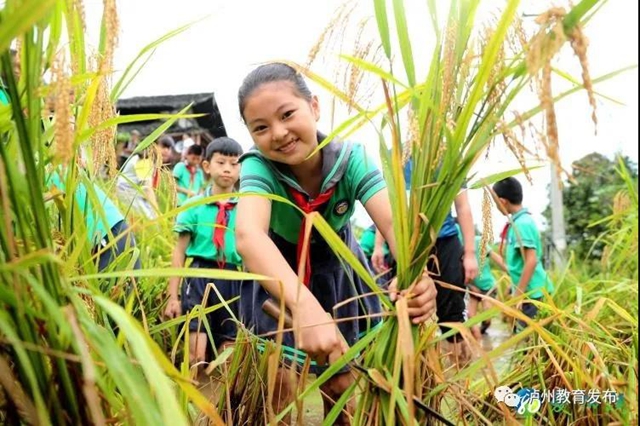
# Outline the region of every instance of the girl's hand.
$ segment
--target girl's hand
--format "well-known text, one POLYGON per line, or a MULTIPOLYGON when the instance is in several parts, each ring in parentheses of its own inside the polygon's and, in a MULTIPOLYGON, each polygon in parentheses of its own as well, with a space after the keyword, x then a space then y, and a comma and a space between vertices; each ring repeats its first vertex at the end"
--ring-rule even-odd
POLYGON ((329 314, 325 312, 315 298, 306 302, 299 301, 298 307, 293 315, 294 326, 294 330, 298 330, 296 338, 299 349, 307 353, 318 365, 331 364, 344 354, 348 348, 335 323, 329 314))
POLYGON ((181 314, 181 305, 179 300, 178 299, 170 298, 164 312, 165 317, 169 318, 167 319, 172 319, 180 316, 181 314))
POLYGON ((398 297, 408 297, 408 312, 414 324, 418 324, 431 318, 436 311, 436 301, 437 291, 433 279, 425 272, 422 276, 411 285, 407 290, 397 291, 397 278, 393 279, 389 287, 391 301, 396 301, 398 297))

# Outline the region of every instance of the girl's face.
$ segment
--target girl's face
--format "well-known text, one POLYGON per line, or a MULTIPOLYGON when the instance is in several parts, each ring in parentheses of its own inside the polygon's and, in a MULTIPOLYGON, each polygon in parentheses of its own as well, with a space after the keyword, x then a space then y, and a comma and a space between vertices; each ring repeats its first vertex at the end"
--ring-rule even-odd
POLYGON ((308 101, 299 95, 293 84, 287 81, 265 83, 260 86, 247 98, 243 112, 245 122, 255 144, 262 154, 268 159, 292 166, 301 164, 318 145, 316 123, 319 118, 319 106, 316 96, 308 101))

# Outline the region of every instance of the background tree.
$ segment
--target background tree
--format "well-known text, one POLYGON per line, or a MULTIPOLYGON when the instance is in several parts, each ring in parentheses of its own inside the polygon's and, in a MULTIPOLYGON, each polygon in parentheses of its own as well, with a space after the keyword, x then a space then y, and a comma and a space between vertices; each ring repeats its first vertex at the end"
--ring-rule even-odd
MULTIPOLYGON (((612 160, 601 154, 594 152, 572 163, 572 173, 575 181, 567 183, 563 190, 564 213, 566 232, 567 248, 575 252, 578 259, 586 259, 599 260, 603 252, 603 242, 595 243, 597 238, 607 229, 604 223, 593 224, 611 214, 613 199, 616 193, 624 187, 624 180, 616 170, 619 164, 618 157, 612 160)), ((628 157, 622 155, 622 160, 630 175, 635 181, 638 176, 637 165, 628 157)), ((551 211, 549 205, 542 214, 551 223, 551 211)), ((550 241, 550 235, 545 235, 545 240, 550 241)), ((550 230, 544 233, 549 234, 550 230)))

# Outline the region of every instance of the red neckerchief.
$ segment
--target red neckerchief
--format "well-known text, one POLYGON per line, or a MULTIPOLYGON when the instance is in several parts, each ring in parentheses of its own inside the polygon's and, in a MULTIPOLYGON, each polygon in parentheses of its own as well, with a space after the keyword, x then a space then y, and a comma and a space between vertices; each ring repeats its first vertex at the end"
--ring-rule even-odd
MULTIPOLYGON (((298 207, 306 214, 316 211, 331 198, 335 190, 335 186, 320 194, 314 200, 309 201, 306 195, 293 188, 289 188, 293 200, 298 207)), ((297 262, 300 266, 306 223, 306 216, 304 216, 301 223, 297 245, 297 262)), ((305 264, 305 272, 303 282, 304 285, 308 287, 310 283, 311 272, 310 255, 310 248, 307 252, 305 264)))
POLYGON ((158 168, 154 168, 152 176, 152 186, 155 190, 156 189, 159 187, 160 179, 160 175, 159 170, 158 168))
POLYGON ((228 212, 235 207, 236 202, 215 202, 218 208, 218 212, 216 218, 216 224, 213 235, 213 243, 216 248, 218 256, 218 265, 220 269, 224 269, 226 262, 224 253, 225 237, 229 216, 228 212))
POLYGON ((500 234, 500 240, 499 251, 500 255, 504 257, 504 247, 506 239, 507 234, 510 227, 510 223, 508 220, 507 222, 504 226, 500 234))
POLYGON ((197 166, 194 166, 186 165, 186 167, 190 175, 189 185, 189 189, 192 189, 197 171, 197 166))
MULTIPOLYGON (((501 256, 505 257, 504 248, 508 231, 510 227, 511 223, 511 222, 508 221, 504 226, 500 234, 500 241, 499 252, 501 256)), ((528 211, 524 212, 527 214, 532 214, 528 211)))

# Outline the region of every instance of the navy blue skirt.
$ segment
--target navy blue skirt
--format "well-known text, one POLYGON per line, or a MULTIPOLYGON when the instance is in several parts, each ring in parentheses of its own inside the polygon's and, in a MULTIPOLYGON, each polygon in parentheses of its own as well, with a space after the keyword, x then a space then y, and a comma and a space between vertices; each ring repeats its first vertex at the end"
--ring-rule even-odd
MULTIPOLYGON (((213 282, 224 300, 228 301, 239 295, 241 281, 190 277, 186 277, 181 288, 181 302, 183 314, 189 312, 197 305, 206 305, 207 308, 222 302, 212 287, 209 291, 208 298, 203 300, 208 282, 213 282)), ((232 316, 239 318, 239 304, 237 300, 228 305, 234 316, 223 306, 207 314, 207 319, 214 341, 214 346, 219 347, 223 342, 235 340, 237 329, 236 323, 232 316)), ((199 258, 195 258, 189 268, 197 268, 220 269, 217 262, 199 258)), ((190 332, 208 333, 205 327, 198 318, 194 318, 189 323, 190 332)), ((225 269, 230 270, 238 270, 238 265, 226 264, 225 269)))
MULTIPOLYGON (((311 270, 310 289, 325 311, 331 314, 337 322, 341 333, 350 346, 354 344, 364 335, 381 322, 380 314, 382 310, 379 298, 360 278, 347 263, 343 264, 328 246, 321 236, 314 234, 311 241, 311 270), (366 294, 366 296, 353 300, 353 298, 366 294), (340 304, 349 299, 348 303, 340 304)), ((241 288, 241 311, 246 325, 256 334, 260 336, 277 330, 277 320, 262 311, 262 304, 271 297, 258 282, 246 282, 241 288)), ((337 233, 370 273, 367 260, 352 233, 351 226, 347 225, 337 233)), ((272 233, 271 237, 293 270, 297 272, 296 245, 291 243, 272 233)), ((306 354, 295 349, 294 333, 288 332, 283 335, 283 348, 285 360, 295 360, 301 364, 306 360, 306 354)), ((318 374, 325 370, 328 366, 317 366, 312 362, 310 373, 318 374)))

